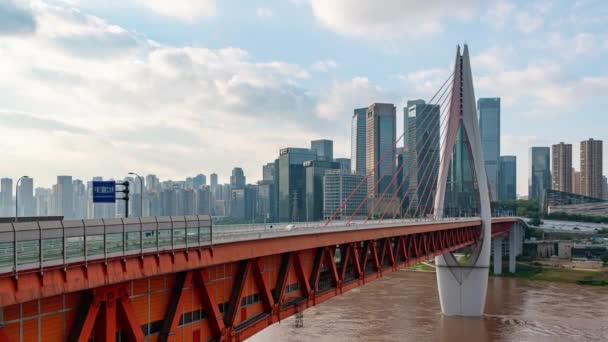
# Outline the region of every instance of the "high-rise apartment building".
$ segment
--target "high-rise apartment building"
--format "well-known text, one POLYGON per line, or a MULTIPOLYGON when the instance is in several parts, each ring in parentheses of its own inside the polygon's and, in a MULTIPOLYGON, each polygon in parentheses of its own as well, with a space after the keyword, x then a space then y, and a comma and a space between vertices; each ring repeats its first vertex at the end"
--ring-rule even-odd
POLYGON ((13 199, 13 180, 10 178, 2 178, 0 181, 0 216, 7 217, 14 216, 13 199))
POLYGON ((72 207, 73 207, 74 218, 79 219, 87 219, 87 194, 86 187, 82 180, 73 180, 73 203, 72 207))
POLYGON ((516 200, 516 156, 501 156, 500 159, 499 171, 498 188, 498 200, 516 200))
POLYGON ((35 216, 35 204, 33 194, 34 191, 33 186, 33 178, 28 177, 26 178, 22 178, 18 186, 17 192, 18 192, 18 207, 19 216, 35 216))
POLYGON ((156 192, 160 191, 160 184, 159 180, 157 176, 153 174, 150 174, 146 176, 146 178, 145 183, 147 192, 156 192))
POLYGON ((382 212, 387 207, 383 205, 376 205, 377 200, 389 202, 391 197, 387 194, 382 198, 379 197, 384 193, 392 195, 393 191, 394 185, 390 185, 395 169, 394 159, 396 151, 395 145, 396 137, 396 108, 393 104, 379 103, 374 103, 368 107, 366 115, 366 170, 369 175, 367 179, 367 190, 370 200, 368 201, 370 210, 376 206, 378 211, 382 212), (378 182, 378 186, 374 185, 378 182))
POLYGON ((529 151, 529 185, 528 198, 531 200, 543 200, 547 189, 551 189, 550 164, 550 151, 549 147, 531 147, 529 151))
POLYGON ((603 181, 603 199, 608 200, 608 178, 607 176, 604 176, 602 177, 603 181))
POLYGON ((579 194, 581 194, 581 184, 580 171, 576 171, 573 167, 572 169, 572 193, 579 194))
POLYGON ((194 189, 198 189, 202 187, 203 186, 207 185, 207 179, 206 175, 202 174, 199 174, 193 178, 193 187, 194 189))
POLYGON ((352 172, 360 175, 364 175, 367 173, 366 158, 366 118, 367 108, 354 109, 354 113, 352 118, 351 133, 351 168, 352 172))
POLYGON ((427 105, 423 100, 407 101, 411 106, 404 108, 405 138, 403 154, 406 172, 403 177, 407 176, 406 183, 408 187, 406 192, 408 205, 412 214, 417 211, 416 215, 424 215, 432 210, 434 199, 434 184, 437 180, 439 165, 440 105, 427 105))
POLYGON ((572 145, 561 142, 557 144, 552 145, 552 189, 564 192, 572 193, 572 145))
POLYGON ((480 98, 477 103, 481 141, 487 178, 488 178, 491 200, 496 200, 498 196, 499 167, 500 159, 500 98, 480 98))
POLYGON ((238 188, 243 189, 245 186, 246 182, 246 178, 243 171, 241 167, 236 167, 232 169, 232 174, 230 178, 230 185, 234 188, 238 188))
POLYGON ((581 193, 586 196, 597 198, 602 198, 603 155, 603 142, 600 140, 589 139, 580 143, 581 193))
POLYGON ((311 151, 316 152, 318 160, 327 161, 333 161, 333 140, 322 139, 320 140, 315 140, 311 141, 311 151))
POLYGON ((74 194, 72 176, 57 176, 57 190, 55 194, 56 201, 55 214, 64 216, 64 219, 74 219, 75 215, 73 206, 73 202, 74 194))
POLYGON ((51 193, 50 189, 42 188, 35 188, 35 205, 36 209, 35 216, 49 216, 50 214, 49 206, 50 202, 51 193))

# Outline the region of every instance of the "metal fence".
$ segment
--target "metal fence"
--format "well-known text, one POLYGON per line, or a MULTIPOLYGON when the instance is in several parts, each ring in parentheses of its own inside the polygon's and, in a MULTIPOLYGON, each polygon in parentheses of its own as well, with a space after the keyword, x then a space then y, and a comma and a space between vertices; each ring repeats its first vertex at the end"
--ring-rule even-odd
POLYGON ((105 259, 194 247, 207 246, 212 244, 213 229, 210 217, 205 215, 198 216, 164 216, 133 218, 49 221, 0 223, 0 273, 15 273, 23 270, 38 269, 73 263, 86 263, 93 260, 97 261, 105 259))

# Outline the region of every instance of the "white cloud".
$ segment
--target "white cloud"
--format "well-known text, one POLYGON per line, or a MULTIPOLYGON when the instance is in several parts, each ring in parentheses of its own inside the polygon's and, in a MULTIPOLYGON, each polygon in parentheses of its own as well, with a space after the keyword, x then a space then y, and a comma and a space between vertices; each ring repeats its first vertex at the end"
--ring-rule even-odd
POLYGON ((384 92, 382 88, 370 82, 369 78, 363 77, 356 77, 348 81, 342 82, 335 82, 329 90, 321 96, 321 99, 317 106, 318 115, 323 118, 332 119, 347 117, 352 114, 353 108, 365 107, 374 102, 384 102, 389 95, 384 92))
POLYGON ((269 8, 257 8, 256 11, 256 15, 261 18, 269 18, 273 16, 274 15, 273 11, 269 8))
POLYGON ((481 21, 489 25, 498 30, 504 30, 514 28, 523 33, 528 34, 536 31, 544 25, 544 16, 548 13, 552 6, 550 1, 535 2, 518 7, 515 3, 507 0, 499 0, 491 3, 487 10, 481 17, 481 21))
POLYGON ((338 65, 338 64, 335 60, 329 59, 325 59, 327 60, 320 60, 315 62, 311 67, 312 70, 323 72, 326 72, 332 69, 335 69, 338 65))
POLYGON ((40 22, 35 33, 27 36, 0 36, 0 55, 4 56, 0 68, 0 122, 0 150, 5 151, 8 164, 2 171, 7 175, 15 175, 27 171, 37 178, 37 184, 49 185, 55 175, 65 173, 86 178, 97 175, 120 177, 131 169, 158 174, 163 177, 183 177, 196 171, 215 172, 226 175, 234 165, 243 166, 254 181, 259 173, 259 165, 276 157, 280 147, 306 145, 311 135, 322 134, 331 139, 332 130, 315 113, 317 99, 303 85, 311 76, 306 67, 281 61, 253 61, 248 52, 237 48, 210 49, 201 47, 175 47, 161 45, 103 20, 60 5, 42 5, 34 8, 32 14, 40 22), (90 39, 96 44, 84 44, 90 39))
POLYGON ((515 4, 509 1, 499 0, 501 1, 495 1, 488 9, 485 14, 481 17, 481 21, 486 23, 492 26, 497 29, 502 29, 506 26, 511 15, 515 12, 516 8, 515 4))
POLYGON ((344 35, 382 40, 403 37, 419 37, 437 33, 443 30, 442 21, 454 18, 461 19, 469 19, 472 15, 477 1, 473 0, 458 1, 440 0, 414 0, 410 1, 394 0, 371 1, 365 0, 309 0, 313 14, 319 22, 328 28, 344 35))
POLYGON ((135 0, 141 5, 154 12, 158 15, 191 22, 200 18, 211 17, 215 16, 217 13, 217 6, 215 0, 135 0))

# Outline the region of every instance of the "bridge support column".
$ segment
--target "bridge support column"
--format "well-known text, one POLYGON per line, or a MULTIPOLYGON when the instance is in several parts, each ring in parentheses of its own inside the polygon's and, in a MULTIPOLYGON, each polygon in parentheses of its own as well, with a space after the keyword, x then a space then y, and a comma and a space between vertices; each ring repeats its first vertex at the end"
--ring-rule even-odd
POLYGON ((502 247, 503 239, 502 237, 498 238, 498 237, 493 239, 493 274, 498 275, 502 274, 502 247))
POLYGON ((514 225, 509 231, 509 272, 511 273, 515 273, 516 271, 516 257, 518 248, 517 237, 519 234, 517 233, 518 227, 514 225))

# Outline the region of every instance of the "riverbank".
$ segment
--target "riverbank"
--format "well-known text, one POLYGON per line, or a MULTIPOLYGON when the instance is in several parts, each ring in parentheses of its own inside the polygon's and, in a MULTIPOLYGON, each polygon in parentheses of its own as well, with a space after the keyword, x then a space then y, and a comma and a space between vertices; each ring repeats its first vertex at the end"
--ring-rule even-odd
MULTIPOLYGON (((546 281, 584 285, 601 286, 608 286, 608 268, 604 268, 599 270, 589 270, 573 269, 546 267, 520 262, 517 266, 515 274, 506 272, 500 275, 494 275, 491 266, 490 271, 490 276, 499 277, 518 278, 539 281, 546 281)), ((417 264, 406 268, 406 271, 421 272, 435 272, 435 268, 424 264, 417 264)))
POLYGON ((513 277, 534 280, 579 284, 583 285, 608 286, 608 269, 604 268, 599 270, 586 270, 546 267, 525 263, 518 263, 516 269, 516 273, 504 273, 500 275, 494 275, 490 270, 490 275, 498 277, 513 277))

